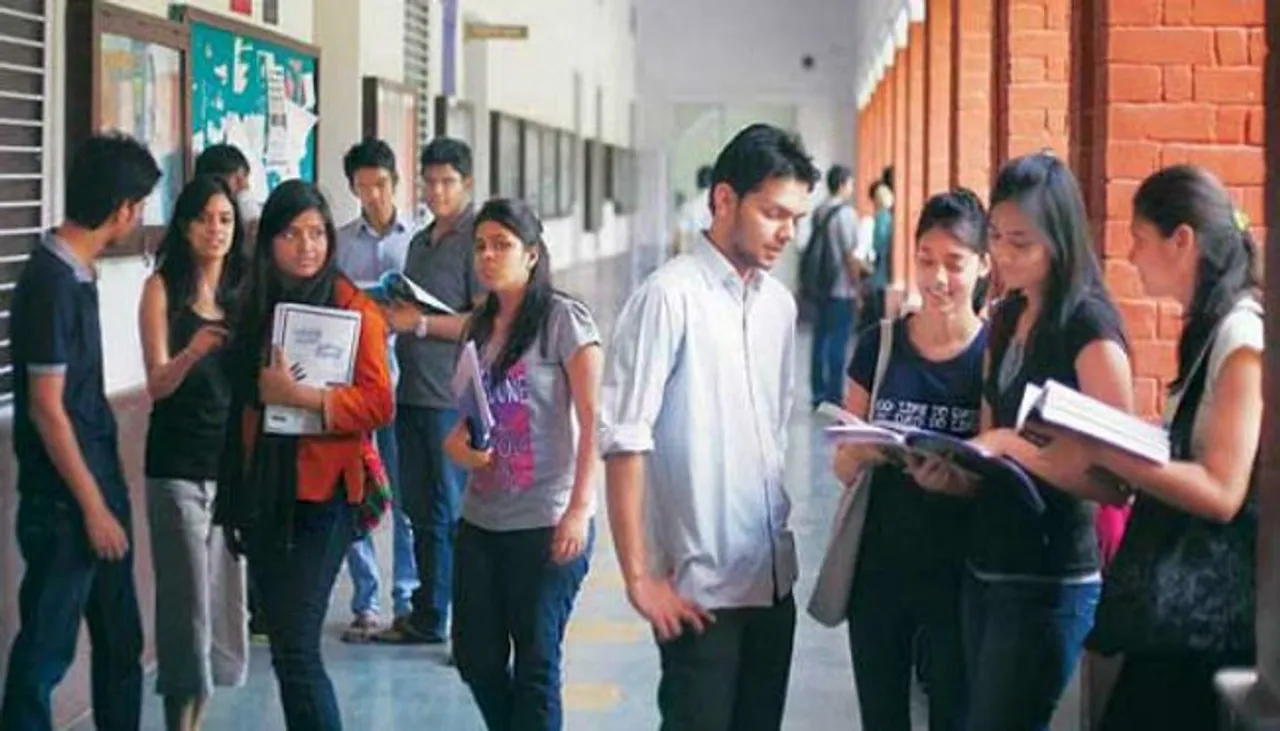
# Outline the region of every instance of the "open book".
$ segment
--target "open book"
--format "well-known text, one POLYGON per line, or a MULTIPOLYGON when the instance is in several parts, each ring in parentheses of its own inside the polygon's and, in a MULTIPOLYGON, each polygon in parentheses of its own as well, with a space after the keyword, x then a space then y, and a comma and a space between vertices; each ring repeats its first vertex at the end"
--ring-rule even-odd
POLYGON ((964 440, 949 434, 887 421, 867 422, 842 409, 824 403, 818 412, 838 421, 824 430, 828 439, 838 444, 853 444, 877 447, 900 461, 904 453, 911 452, 920 455, 932 455, 946 460, 962 470, 972 473, 984 482, 1007 482, 1017 489, 1028 506, 1038 514, 1045 512, 1045 505, 1033 478, 1013 460, 1003 457, 993 457, 964 440))
MULTIPOLYGON (((272 334, 272 344, 282 349, 286 360, 294 370, 299 382, 319 388, 352 385, 356 354, 362 318, 360 312, 336 308, 320 307, 281 302, 275 307, 272 334)), ((323 421, 321 412, 294 407, 271 405, 264 410, 264 431, 271 434, 294 435, 319 434, 323 432, 323 421)))
POLYGON ((489 405, 488 398, 483 383, 483 375, 474 341, 468 341, 461 352, 453 380, 451 384, 457 401, 459 416, 467 423, 472 449, 485 450, 489 448, 492 434, 496 422, 489 405))
POLYGON ((1027 424, 1039 421, 1089 437, 1131 454, 1158 464, 1166 464, 1170 459, 1170 443, 1168 433, 1162 428, 1084 394, 1056 381, 1048 380, 1043 387, 1027 384, 1018 413, 1016 428, 1022 432, 1027 424))
POLYGON ((399 301, 413 304, 426 312, 450 315, 458 314, 457 311, 416 283, 401 271, 387 271, 375 282, 363 282, 358 285, 367 294, 374 299, 383 302, 399 301))

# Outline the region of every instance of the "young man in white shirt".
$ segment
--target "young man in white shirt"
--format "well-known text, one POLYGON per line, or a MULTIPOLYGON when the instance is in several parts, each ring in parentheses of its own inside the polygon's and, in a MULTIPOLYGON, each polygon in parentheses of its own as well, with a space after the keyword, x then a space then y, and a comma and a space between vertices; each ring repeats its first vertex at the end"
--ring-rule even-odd
POLYGON ((617 320, 601 396, 601 446, 605 457, 610 523, 630 602, 654 626, 663 668, 658 700, 664 730, 733 731, 780 728, 790 667, 796 615, 792 591, 797 572, 794 539, 787 525, 790 502, 783 485, 787 426, 794 399, 796 305, 788 288, 767 274, 793 239, 819 173, 797 138, 765 124, 746 127, 721 151, 713 170, 710 228, 689 255, 672 260, 652 275, 629 300, 617 320))

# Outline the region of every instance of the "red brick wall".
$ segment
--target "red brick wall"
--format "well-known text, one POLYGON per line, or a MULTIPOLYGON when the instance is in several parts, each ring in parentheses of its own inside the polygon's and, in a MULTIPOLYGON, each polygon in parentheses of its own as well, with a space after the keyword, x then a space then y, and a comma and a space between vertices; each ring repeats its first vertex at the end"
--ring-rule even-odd
POLYGON ((1091 122, 1076 136, 1088 152, 1080 167, 1110 290, 1122 308, 1133 344, 1137 409, 1146 416, 1158 414, 1167 384, 1176 373, 1176 341, 1181 327, 1178 306, 1145 298, 1136 272, 1128 262, 1131 198, 1142 178, 1163 166, 1183 162, 1201 164, 1219 176, 1257 226, 1258 241, 1262 240, 1264 174, 1262 81, 1265 0, 1091 0, 1080 4, 1091 19, 1082 21, 1094 30, 1080 44, 1082 58, 1075 65, 1089 76, 1081 83, 1089 88, 1083 103, 1091 122))
POLYGON ((925 33, 924 24, 917 22, 910 25, 908 33, 907 60, 908 87, 907 150, 907 168, 898 173, 902 178, 901 189, 905 199, 898 202, 898 210, 904 221, 905 286, 908 293, 914 290, 915 275, 914 230, 927 190, 925 186, 925 121, 926 101, 925 90, 926 64, 925 33))
POLYGON ((909 89, 909 70, 906 49, 898 49, 891 74, 893 89, 893 101, 894 107, 892 128, 893 142, 891 163, 894 169, 895 204, 892 272, 894 287, 904 288, 907 263, 907 229, 904 203, 906 197, 903 184, 908 164, 907 157, 909 89))
POLYGON ((1068 154, 1068 133, 1071 20, 1071 0, 1013 0, 996 3, 992 37, 994 64, 993 93, 996 103, 995 133, 992 146, 993 166, 997 167, 1010 158, 1049 147, 1065 158, 1068 154))
POLYGON ((952 46, 953 0, 939 0, 928 3, 925 24, 925 76, 924 80, 926 103, 923 146, 925 165, 924 191, 926 196, 950 188, 951 132, 954 103, 952 72, 952 46))
POLYGON ((951 135, 951 184, 969 187, 985 199, 991 182, 992 96, 992 50, 991 35, 993 15, 993 0, 933 0, 927 12, 932 13, 935 6, 949 2, 952 7, 954 22, 952 26, 952 81, 954 96, 951 135))

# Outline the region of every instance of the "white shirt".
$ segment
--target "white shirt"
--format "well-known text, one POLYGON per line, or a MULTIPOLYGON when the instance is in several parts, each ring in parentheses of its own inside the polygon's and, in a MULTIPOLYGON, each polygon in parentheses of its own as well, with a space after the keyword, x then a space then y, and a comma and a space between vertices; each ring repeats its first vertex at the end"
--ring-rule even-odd
POLYGON ((600 439, 602 454, 648 453, 648 486, 645 503, 650 569, 656 576, 670 576, 678 594, 709 609, 769 605, 791 593, 798 571, 793 536, 787 525, 791 503, 783 485, 788 419, 794 400, 796 304, 786 287, 764 272, 756 272, 745 282, 722 254, 703 237, 689 254, 674 258, 648 278, 630 298, 616 321, 601 392, 600 439))

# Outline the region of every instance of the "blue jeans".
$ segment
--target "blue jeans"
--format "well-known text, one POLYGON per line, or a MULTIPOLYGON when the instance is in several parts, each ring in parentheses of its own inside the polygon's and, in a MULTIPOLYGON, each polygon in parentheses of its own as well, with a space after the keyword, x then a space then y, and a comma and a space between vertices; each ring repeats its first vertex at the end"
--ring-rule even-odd
MULTIPOLYGON (((21 496, 15 532, 26 566, 18 596, 20 630, 11 647, 0 726, 7 731, 45 731, 52 728, 50 697, 75 658, 81 619, 86 621, 92 648, 91 673, 93 715, 96 728, 126 731, 139 729, 142 697, 142 630, 133 577, 133 555, 131 551, 120 561, 104 561, 96 557, 89 543, 80 510, 69 498, 55 499, 42 496, 21 496)), ((127 496, 108 502, 132 544, 127 496)), ((123 477, 118 488, 124 493, 123 477)))
POLYGON ((857 300, 841 298, 827 298, 819 307, 813 335, 813 342, 811 354, 811 396, 814 406, 825 401, 842 406, 847 353, 852 336, 857 300))
POLYGON ((395 427, 397 443, 405 448, 399 455, 403 507, 412 525, 414 548, 420 584, 413 594, 409 623, 417 631, 441 642, 446 636, 453 572, 454 532, 460 513, 461 497, 466 478, 465 471, 445 456, 442 443, 457 421, 457 411, 450 409, 435 409, 400 405, 397 409, 395 427))
POLYGON ((321 635, 330 597, 354 528, 352 511, 340 490, 338 496, 326 503, 296 502, 295 508, 292 549, 287 550, 279 544, 278 535, 251 538, 248 546, 250 571, 258 590, 259 608, 266 626, 273 666, 277 679, 287 727, 292 731, 339 731, 342 725, 333 686, 325 670, 321 653, 321 635))
MULTIPOLYGON (((393 497, 391 516, 393 531, 393 578, 392 597, 395 617, 406 616, 411 610, 410 597, 419 584, 413 546, 413 536, 410 522, 401 505, 398 449, 393 426, 386 426, 375 433, 378 449, 387 470, 393 497)), ((367 535, 352 544, 347 555, 348 571, 353 584, 351 611, 357 615, 365 612, 378 613, 380 609, 379 601, 380 579, 377 557, 372 535, 367 535)))
POLYGON ((1062 693, 1076 668, 1084 640, 1092 626, 1101 587, 1100 583, 1069 584, 1016 581, 987 582, 968 575, 965 580, 962 619, 964 627, 966 657, 971 687, 969 729, 1015 729, 1023 731, 1047 730, 1062 693))
POLYGON ((555 528, 492 532, 463 521, 459 525, 456 550, 458 567, 454 583, 455 618, 453 628, 453 651, 460 674, 471 690, 489 731, 557 731, 562 728, 561 683, 562 645, 567 624, 589 564, 595 536, 594 524, 589 530, 587 544, 582 553, 564 565, 554 563, 549 556, 555 528), (510 661, 514 644, 514 668, 510 661))

